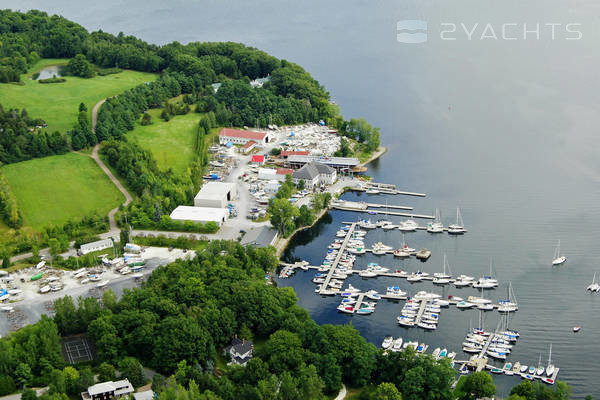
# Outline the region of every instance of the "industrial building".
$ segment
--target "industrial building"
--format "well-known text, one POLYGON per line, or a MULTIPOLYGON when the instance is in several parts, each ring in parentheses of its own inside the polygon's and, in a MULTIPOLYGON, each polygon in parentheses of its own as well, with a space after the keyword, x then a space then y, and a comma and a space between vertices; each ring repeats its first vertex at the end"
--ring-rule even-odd
POLYGON ((80 248, 79 253, 83 255, 87 254, 91 252, 98 251, 110 248, 112 248, 114 244, 112 240, 110 239, 103 239, 105 240, 101 240, 85 244, 82 244, 80 248))
POLYGON ((338 170, 349 170, 359 165, 360 161, 356 158, 342 157, 328 157, 305 155, 289 155, 286 161, 288 165, 292 168, 299 168, 310 162, 317 162, 329 166, 338 170))
POLYGON ((209 182, 204 184, 194 199, 194 205, 197 207, 205 207, 222 208, 227 206, 229 202, 237 198, 237 187, 235 183, 217 182, 209 182))
POLYGON ((225 208, 200 207, 188 206, 178 206, 170 215, 171 220, 184 221, 189 221, 199 223, 215 222, 220 227, 227 219, 229 215, 229 211, 225 208))
POLYGON ((269 133, 265 132, 246 131, 228 128, 223 128, 219 134, 219 144, 224 145, 230 143, 243 145, 250 141, 255 141, 257 144, 262 145, 269 143, 270 139, 269 133))

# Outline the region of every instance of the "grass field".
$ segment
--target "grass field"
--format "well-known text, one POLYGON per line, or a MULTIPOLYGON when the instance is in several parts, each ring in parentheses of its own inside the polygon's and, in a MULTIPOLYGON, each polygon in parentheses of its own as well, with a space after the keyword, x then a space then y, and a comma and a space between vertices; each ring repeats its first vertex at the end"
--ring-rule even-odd
MULTIPOLYGON (((138 122, 136 126, 132 132, 128 133, 129 137, 135 139, 141 147, 152 152, 157 162, 158 166, 162 169, 172 168, 175 173, 180 173, 184 171, 194 155, 195 136, 199 120, 203 115, 191 112, 187 114, 173 117, 170 121, 166 122, 160 118, 161 109, 154 109, 149 111, 154 124, 143 126, 138 122)), ((220 128, 215 128, 211 130, 210 140, 219 133, 220 128)))
POLYGON ((63 133, 72 127, 76 121, 79 103, 83 102, 87 105, 90 115, 93 107, 100 100, 120 93, 142 83, 155 80, 157 76, 154 74, 125 70, 120 73, 104 76, 98 76, 88 79, 66 76, 67 81, 63 83, 43 84, 29 79, 31 75, 47 66, 66 64, 69 60, 61 59, 43 59, 30 69, 26 76, 22 76, 22 80, 26 85, 6 84, 0 84, 0 99, 4 107, 21 108, 26 108, 31 117, 44 119, 47 123, 49 132, 57 130, 63 133))
POLYGON ((68 153, 64 155, 47 157, 4 166, 2 169, 17 199, 19 209, 23 212, 26 226, 38 229, 51 224, 61 224, 72 218, 80 218, 93 212, 104 214, 121 203, 124 199, 122 195, 98 166, 90 157, 74 153, 68 153))

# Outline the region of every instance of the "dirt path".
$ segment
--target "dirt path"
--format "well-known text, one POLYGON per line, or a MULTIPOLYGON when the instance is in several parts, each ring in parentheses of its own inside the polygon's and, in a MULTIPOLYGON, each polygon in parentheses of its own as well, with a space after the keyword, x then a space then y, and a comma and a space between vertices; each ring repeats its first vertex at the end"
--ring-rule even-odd
MULTIPOLYGON (((132 197, 126 189, 117 178, 116 178, 99 157, 98 152, 100 144, 97 144, 93 149, 91 156, 114 184, 124 196, 126 199, 122 206, 127 206, 132 201, 132 197)), ((92 113, 92 132, 95 132, 97 121, 97 114, 100 107, 106 100, 106 98, 96 104, 93 108, 92 113)), ((108 215, 110 227, 110 231, 117 231, 118 229, 114 217, 119 208, 118 206, 110 211, 108 215)))

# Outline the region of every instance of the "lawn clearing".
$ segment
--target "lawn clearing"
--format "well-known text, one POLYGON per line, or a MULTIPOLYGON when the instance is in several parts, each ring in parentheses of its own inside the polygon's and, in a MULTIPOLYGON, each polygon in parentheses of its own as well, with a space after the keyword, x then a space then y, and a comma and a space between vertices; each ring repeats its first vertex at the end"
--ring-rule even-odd
POLYGON ((101 214, 107 214, 109 210, 118 206, 124 199, 122 195, 98 166, 90 157, 74 153, 42 158, 6 165, 2 169, 17 199, 17 203, 24 216, 26 226, 30 226, 35 229, 39 229, 51 224, 61 224, 73 218, 77 219, 95 212, 101 214))
POLYGON ((9 84, 0 84, 0 97, 2 104, 5 108, 26 108, 31 117, 44 119, 48 125, 48 131, 52 132, 57 130, 63 133, 72 128, 77 119, 78 105, 82 102, 86 104, 89 114, 96 103, 105 98, 119 94, 142 83, 155 80, 157 75, 153 74, 127 70, 114 74, 87 79, 69 76, 65 77, 67 81, 63 83, 40 84, 39 82, 30 79, 31 75, 49 65, 64 65, 69 61, 65 59, 43 59, 30 69, 27 74, 22 76, 23 85, 9 84))
MULTIPOLYGON (((180 115, 172 117, 167 123, 159 117, 162 110, 158 109, 148 110, 153 122, 151 125, 142 126, 138 121, 133 131, 127 134, 131 138, 138 142, 141 147, 151 152, 156 160, 159 167, 164 170, 172 168, 175 173, 183 173, 194 156, 194 150, 196 133, 198 128, 198 124, 203 115, 191 112, 185 115, 180 115)), ((220 128, 213 128, 209 136, 209 141, 217 135, 220 128)))

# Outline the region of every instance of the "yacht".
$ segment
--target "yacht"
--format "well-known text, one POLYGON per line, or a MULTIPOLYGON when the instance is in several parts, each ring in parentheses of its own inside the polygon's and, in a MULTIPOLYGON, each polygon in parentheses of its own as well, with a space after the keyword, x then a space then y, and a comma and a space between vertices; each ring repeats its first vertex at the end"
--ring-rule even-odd
POLYGON ((448 227, 448 234, 458 235, 466 233, 467 231, 464 227, 464 223, 463 223, 461 214, 459 208, 457 208, 457 216, 456 223, 454 224, 450 224, 448 227))
POLYGON ((397 319, 398 324, 404 326, 409 327, 413 327, 415 324, 414 319, 411 318, 407 316, 398 316, 397 319))
POLYGON ((355 310, 353 306, 351 305, 347 305, 341 304, 337 307, 338 311, 339 311, 343 313, 347 313, 351 314, 354 313, 355 310))
POLYGON ((363 247, 351 247, 347 249, 348 252, 352 254, 364 254, 366 253, 366 249, 363 247))
POLYGON ((566 261, 566 257, 561 255, 560 254, 560 240, 558 240, 558 244, 557 245, 552 263, 552 265, 558 265, 562 264, 566 261))
POLYGON ((380 300, 381 298, 377 291, 373 290, 370 290, 366 292, 365 296, 370 299, 373 300, 380 300))
POLYGON ((358 275, 364 278, 376 277, 377 275, 377 273, 371 270, 370 270, 366 269, 368 270, 363 270, 358 273, 358 275))
POLYGON ((383 226, 391 224, 392 222, 388 220, 380 220, 376 222, 377 227, 383 227, 383 226))
POLYGON ((382 348, 386 349, 390 347, 393 343, 394 341, 392 336, 386 336, 383 341, 382 346, 382 348))
POLYGON ((442 233, 444 230, 443 224, 441 223, 441 219, 439 211, 439 209, 436 209, 435 220, 431 222, 427 225, 427 232, 432 233, 442 233))
POLYGON ((391 230, 397 228, 397 225, 391 224, 393 223, 389 223, 382 226, 383 231, 384 230, 391 230))
POLYGON ((441 351, 441 350, 439 347, 437 348, 432 352, 432 356, 437 359, 438 357, 439 359, 439 355, 441 351))
POLYGON ((392 350, 393 351, 400 351, 402 348, 403 340, 402 338, 398 338, 393 341, 392 350))
POLYGON ((371 222, 371 220, 364 220, 360 222, 359 225, 362 229, 373 229, 377 228, 377 226, 376 224, 371 222))
POLYGON ((398 227, 399 230, 405 232, 416 231, 417 227, 418 229, 418 225, 414 220, 410 219, 400 223, 398 227))
POLYGON ((377 249, 378 250, 387 251, 385 252, 393 250, 393 247, 391 246, 386 245, 381 242, 377 242, 377 243, 373 245, 373 250, 377 249))

